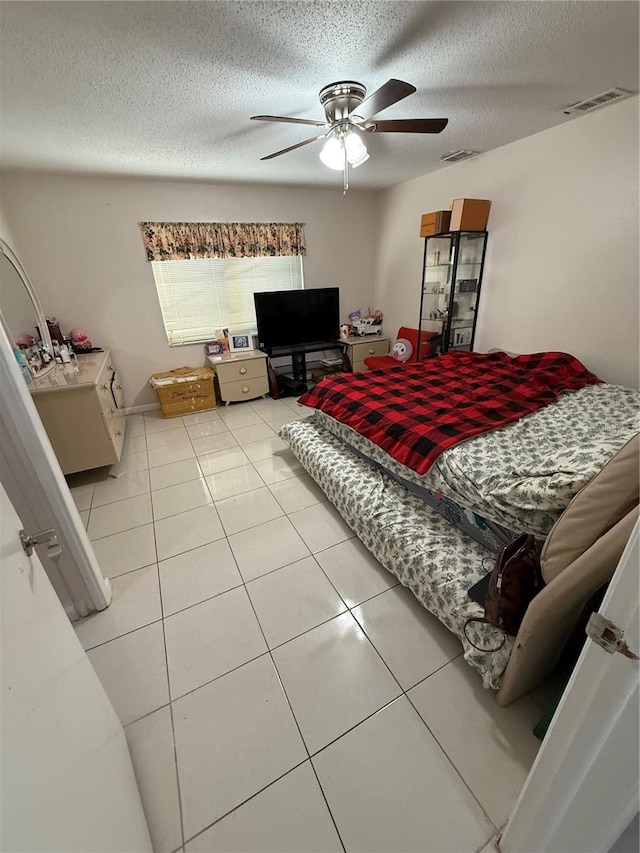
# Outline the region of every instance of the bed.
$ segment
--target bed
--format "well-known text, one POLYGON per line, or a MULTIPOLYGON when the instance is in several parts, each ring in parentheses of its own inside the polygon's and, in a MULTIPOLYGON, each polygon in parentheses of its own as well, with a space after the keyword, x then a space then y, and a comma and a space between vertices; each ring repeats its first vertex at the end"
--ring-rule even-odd
POLYGON ((553 667, 585 601, 610 578, 637 515, 639 392, 602 382, 575 359, 559 352, 512 357, 502 352, 488 355, 458 353, 432 359, 422 365, 331 377, 300 400, 316 409, 313 417, 284 426, 280 434, 364 544, 463 643, 465 660, 481 674, 485 686, 498 690, 498 702, 507 704, 537 684, 553 667), (488 654, 475 649, 496 647, 496 632, 477 622, 464 634, 466 620, 482 615, 482 608, 470 599, 467 590, 492 568, 496 552, 517 533, 532 532, 542 545, 541 563, 547 585, 529 607, 517 637, 509 638, 500 651, 488 654))

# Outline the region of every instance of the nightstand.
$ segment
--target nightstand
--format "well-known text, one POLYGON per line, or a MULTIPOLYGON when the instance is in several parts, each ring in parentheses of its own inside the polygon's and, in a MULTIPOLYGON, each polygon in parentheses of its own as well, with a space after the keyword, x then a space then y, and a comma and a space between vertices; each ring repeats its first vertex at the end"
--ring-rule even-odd
POLYGON ((227 405, 231 402, 254 399, 267 394, 269 390, 267 370, 267 355, 259 350, 253 350, 248 352, 234 353, 229 353, 219 356, 208 356, 207 361, 214 370, 216 375, 216 385, 220 399, 227 405))
POLYGON ((386 337, 370 335, 372 336, 358 336, 347 338, 342 338, 339 342, 348 358, 353 372, 360 372, 368 369, 364 363, 364 359, 370 356, 377 355, 386 355, 389 351, 389 339, 386 337))

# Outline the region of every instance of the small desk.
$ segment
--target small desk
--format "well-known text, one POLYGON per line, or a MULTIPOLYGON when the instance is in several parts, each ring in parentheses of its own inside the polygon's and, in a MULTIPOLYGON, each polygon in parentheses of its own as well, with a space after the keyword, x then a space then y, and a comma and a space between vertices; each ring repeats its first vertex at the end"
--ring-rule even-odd
POLYGON ((217 389, 220 398, 227 406, 231 402, 254 399, 267 394, 269 390, 267 371, 267 357, 264 352, 257 350, 227 353, 219 356, 208 356, 207 361, 215 372, 217 389))

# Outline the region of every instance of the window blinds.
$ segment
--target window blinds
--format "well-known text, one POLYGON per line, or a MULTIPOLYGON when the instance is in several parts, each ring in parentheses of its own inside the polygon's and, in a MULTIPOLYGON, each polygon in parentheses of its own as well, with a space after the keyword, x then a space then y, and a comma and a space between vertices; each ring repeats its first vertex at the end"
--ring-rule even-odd
POLYGON ((302 256, 296 256, 246 258, 151 261, 152 268, 169 345, 174 346, 208 341, 223 328, 257 332, 253 292, 303 289, 302 256))

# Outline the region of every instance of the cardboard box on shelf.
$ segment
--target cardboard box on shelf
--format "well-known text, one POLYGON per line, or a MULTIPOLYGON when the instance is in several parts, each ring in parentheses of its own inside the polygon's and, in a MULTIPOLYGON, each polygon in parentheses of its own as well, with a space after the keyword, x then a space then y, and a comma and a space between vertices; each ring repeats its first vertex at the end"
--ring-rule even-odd
POLYGON ((420 237, 432 236, 443 233, 447 233, 450 229, 451 211, 448 210, 427 213, 421 216, 421 220, 420 237))
POLYGON ((486 230, 491 204, 491 200, 462 198, 453 200, 451 215, 450 228, 451 231, 481 231, 486 230))

